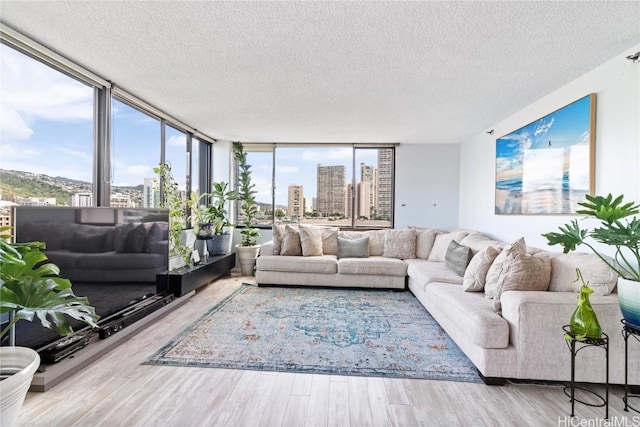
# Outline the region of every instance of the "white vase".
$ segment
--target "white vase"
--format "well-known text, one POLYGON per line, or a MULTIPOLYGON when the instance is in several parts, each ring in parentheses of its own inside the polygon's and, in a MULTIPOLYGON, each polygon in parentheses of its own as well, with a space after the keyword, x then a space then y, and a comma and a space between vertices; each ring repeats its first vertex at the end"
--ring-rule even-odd
POLYGON ((623 316, 628 325, 640 330, 640 282, 622 278, 618 278, 617 288, 620 308, 623 316))
POLYGON ((241 269, 241 274, 244 276, 252 276, 254 271, 254 267, 260 250, 260 245, 252 246, 242 246, 238 243, 235 247, 241 269))
POLYGON ((0 417, 3 427, 11 427, 16 425, 19 413, 32 380, 34 374, 40 364, 40 358, 37 352, 29 348, 21 347, 8 346, 6 347, 0 347, 0 370, 2 378, 0 382, 0 417))

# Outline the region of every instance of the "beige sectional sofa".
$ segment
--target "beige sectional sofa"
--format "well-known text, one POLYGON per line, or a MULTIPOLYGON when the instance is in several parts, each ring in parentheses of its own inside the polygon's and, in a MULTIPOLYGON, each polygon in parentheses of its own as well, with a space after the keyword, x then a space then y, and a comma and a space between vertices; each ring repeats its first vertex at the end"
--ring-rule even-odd
MULTIPOLYGON (((381 230, 362 232, 332 230, 336 238, 359 241, 368 236, 369 257, 359 258, 341 257, 329 242, 323 241, 324 250, 335 253, 316 255, 280 255, 283 235, 274 230, 274 241, 263 245, 257 262, 256 277, 258 285, 287 285, 403 289, 408 288, 471 360, 488 384, 501 384, 506 379, 570 381, 570 352, 565 341, 562 326, 568 324, 577 302, 577 286, 572 286, 577 266, 595 291, 590 300, 610 343, 609 368, 610 384, 624 384, 624 344, 615 284, 617 277, 595 255, 578 253, 564 254, 526 247, 524 240, 511 244, 494 240, 480 233, 467 230, 446 231, 416 228, 409 230, 381 230), (468 265, 462 276, 455 272, 457 259, 451 256, 452 249, 468 248, 468 265), (540 266, 534 275, 518 276, 514 259, 540 266), (497 284, 503 291, 491 296, 490 288, 497 284), (398 250, 398 237, 407 240, 408 244, 398 250), (478 282, 486 281, 485 289, 478 289, 478 282)), ((603 383, 605 379, 605 353, 603 349, 591 348, 580 352, 576 359, 576 381, 603 383)), ((640 357, 629 357, 629 384, 640 384, 640 357)), ((634 354, 634 343, 630 342, 630 355, 634 354)))

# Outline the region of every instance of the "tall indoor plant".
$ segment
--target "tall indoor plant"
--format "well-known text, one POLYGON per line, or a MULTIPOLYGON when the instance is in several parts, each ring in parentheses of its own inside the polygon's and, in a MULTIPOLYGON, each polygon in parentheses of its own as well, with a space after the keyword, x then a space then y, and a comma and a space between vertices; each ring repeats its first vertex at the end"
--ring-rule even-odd
POLYGON ((186 225, 186 215, 184 203, 178 189, 178 185, 172 175, 169 163, 161 163, 158 167, 154 168, 154 172, 159 175, 162 191, 162 200, 159 207, 169 208, 169 256, 176 260, 179 256, 180 266, 189 264, 192 250, 184 243, 183 232, 186 225))
POLYGON ((247 154, 244 150, 241 142, 233 142, 233 154, 238 166, 238 187, 237 196, 240 203, 240 209, 244 214, 245 218, 244 223, 244 228, 240 231, 242 238, 240 244, 236 245, 236 249, 241 267, 242 275, 252 275, 256 259, 259 253, 260 247, 257 243, 257 238, 259 234, 258 230, 254 228, 254 221, 258 211, 255 196, 256 192, 254 189, 255 185, 251 180, 251 165, 247 164, 247 154))
POLYGON ((615 198, 610 194, 606 197, 586 195, 586 202, 578 203, 584 208, 576 212, 599 221, 600 225, 591 229, 582 229, 575 218, 568 224, 559 228, 560 232, 554 232, 543 234, 547 239, 549 245, 560 244, 564 249, 564 254, 574 250, 579 246, 583 244, 588 247, 604 262, 619 275, 618 284, 618 292, 620 307, 624 318, 628 324, 640 330, 640 220, 636 216, 640 211, 640 205, 633 202, 623 202, 623 194, 615 198), (599 251, 597 247, 589 242, 588 237, 596 242, 616 248, 613 260, 599 251))
MULTIPOLYGON (((98 317, 86 298, 74 296, 69 280, 59 277, 60 270, 55 264, 51 263, 41 251, 45 246, 43 242, 11 243, 10 227, 0 227, 0 314, 11 314, 12 318, 0 333, 0 339, 11 332, 16 322, 22 319, 32 321, 36 315, 44 327, 50 328, 55 325, 60 335, 67 335, 73 331, 66 315, 97 328, 98 317)), ((29 348, 3 345, 0 349, 0 370, 2 379, 0 383, 0 418, 4 427, 14 425, 34 374, 40 363, 40 358, 37 352, 29 348)))

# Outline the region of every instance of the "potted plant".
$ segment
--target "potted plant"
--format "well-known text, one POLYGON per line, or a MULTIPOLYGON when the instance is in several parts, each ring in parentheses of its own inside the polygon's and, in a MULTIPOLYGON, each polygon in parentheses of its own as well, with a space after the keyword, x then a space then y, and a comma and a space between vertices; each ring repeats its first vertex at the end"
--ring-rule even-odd
POLYGON ((175 269, 189 264, 192 250, 184 242, 183 235, 183 231, 186 225, 186 216, 184 204, 178 189, 178 185, 173 178, 170 165, 167 163, 161 163, 158 167, 154 168, 154 172, 159 175, 163 195, 160 207, 169 208, 169 249, 170 263, 175 269), (179 265, 174 264, 178 261, 179 265))
POLYGON ((212 182, 212 189, 211 193, 205 193, 199 196, 193 191, 190 200, 191 213, 190 220, 194 228, 197 238, 206 240, 207 250, 210 255, 219 255, 227 253, 229 248, 230 236, 229 228, 234 225, 228 220, 227 205, 228 202, 237 198, 237 192, 228 189, 228 183, 222 181, 218 182, 212 182), (201 202, 206 200, 210 198, 212 204, 208 205, 201 202))
POLYGON ((247 154, 243 149, 241 142, 233 142, 233 153, 238 166, 238 186, 237 197, 240 202, 240 209, 244 214, 244 227, 240 232, 242 237, 241 242, 236 247, 241 268, 242 275, 252 275, 254 268, 256 259, 259 253, 260 247, 257 243, 257 237, 259 237, 259 233, 257 229, 253 228, 255 217, 257 213, 257 204, 255 198, 256 191, 254 189, 255 185, 251 181, 251 165, 247 165, 247 154))
MULTIPOLYGON (((20 243, 11 243, 10 227, 0 227, 0 314, 13 314, 7 326, 0 332, 0 339, 10 333, 15 323, 22 319, 32 321, 36 315, 44 327, 51 328, 54 324, 61 335, 66 335, 73 332, 66 315, 97 328, 98 317, 86 298, 74 296, 69 280, 59 277, 60 269, 54 264, 49 262, 45 254, 39 250, 46 248, 43 242, 20 243)), ((0 416, 3 426, 10 426, 14 425, 34 374, 40 363, 40 358, 37 352, 29 348, 12 346, 2 346, 0 350, 1 391, 0 396, 0 416)))
POLYGON ((619 276, 618 283, 618 295, 620 307, 624 318, 628 325, 640 330, 640 220, 635 215, 639 213, 640 205, 633 202, 624 203, 622 194, 615 198, 610 194, 606 197, 586 195, 586 202, 578 203, 584 208, 576 212, 599 221, 599 226, 589 229, 582 229, 575 218, 568 224, 559 228, 561 232, 554 232, 543 234, 547 239, 549 245, 561 244, 565 253, 575 250, 581 243, 588 247, 619 276), (589 242, 588 237, 596 242, 616 248, 613 260, 600 252, 596 246, 589 242))

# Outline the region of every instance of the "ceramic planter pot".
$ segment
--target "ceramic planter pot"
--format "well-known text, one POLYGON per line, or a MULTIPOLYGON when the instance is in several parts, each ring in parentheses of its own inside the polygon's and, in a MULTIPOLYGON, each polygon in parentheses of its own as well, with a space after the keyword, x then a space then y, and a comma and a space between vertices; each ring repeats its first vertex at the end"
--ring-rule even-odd
POLYGON ((252 276, 254 271, 254 267, 260 250, 260 245, 252 246, 242 246, 239 244, 235 246, 239 261, 242 275, 247 276, 252 276))
POLYGON ((618 290, 619 304, 623 317, 629 326, 640 330, 640 282, 622 278, 619 278, 617 286, 618 290))
POLYGON ((37 352, 29 348, 8 346, 9 347, 0 347, 0 374, 2 378, 0 382, 0 417, 3 427, 11 427, 17 424, 18 415, 36 370, 40 364, 40 358, 37 352))
POLYGON ((231 234, 220 234, 216 235, 212 235, 211 238, 206 241, 207 249, 209 255, 221 255, 225 254, 229 251, 229 247, 231 238, 231 234))

